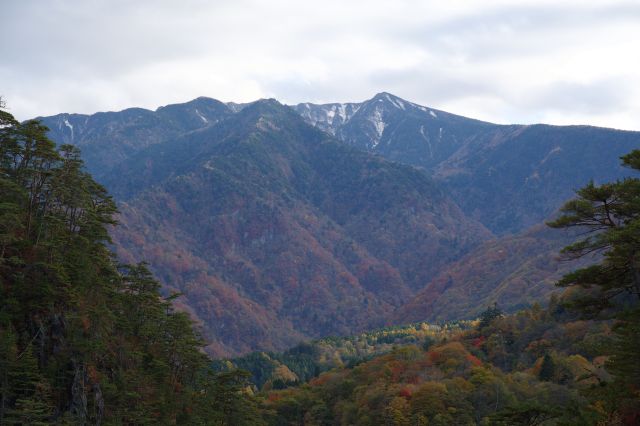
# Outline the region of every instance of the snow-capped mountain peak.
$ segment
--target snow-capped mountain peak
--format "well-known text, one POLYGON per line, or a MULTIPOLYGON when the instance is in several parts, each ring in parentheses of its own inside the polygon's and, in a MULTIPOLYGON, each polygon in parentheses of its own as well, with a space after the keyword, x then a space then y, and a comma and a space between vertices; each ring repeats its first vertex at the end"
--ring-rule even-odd
POLYGON ((411 105, 410 103, 396 96, 386 92, 381 92, 374 96, 374 98, 370 101, 386 103, 392 107, 397 108, 401 110, 406 110, 407 106, 411 105))

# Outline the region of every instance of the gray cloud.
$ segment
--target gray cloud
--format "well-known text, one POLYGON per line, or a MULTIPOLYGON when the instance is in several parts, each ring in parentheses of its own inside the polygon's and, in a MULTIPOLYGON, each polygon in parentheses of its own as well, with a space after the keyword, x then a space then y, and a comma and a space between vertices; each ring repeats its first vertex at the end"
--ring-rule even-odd
POLYGON ((544 87, 525 101, 527 108, 554 109, 558 111, 564 110, 589 114, 610 113, 629 108, 628 82, 612 79, 608 79, 587 84, 572 82, 557 82, 544 87))
POLYGON ((151 108, 204 95, 226 100, 247 101, 261 97, 275 97, 287 103, 363 100, 384 89, 421 104, 495 122, 522 122, 585 123, 615 127, 640 129, 636 117, 640 116, 640 58, 635 45, 640 37, 640 6, 634 0, 556 2, 549 0, 487 0, 483 2, 446 2, 406 0, 295 2, 291 0, 258 1, 144 0, 133 2, 122 0, 58 0, 47 2, 23 0, 0 4, 0 14, 6 42, 0 45, 0 94, 5 97, 13 113, 21 119, 64 111, 90 112, 140 106, 151 108))

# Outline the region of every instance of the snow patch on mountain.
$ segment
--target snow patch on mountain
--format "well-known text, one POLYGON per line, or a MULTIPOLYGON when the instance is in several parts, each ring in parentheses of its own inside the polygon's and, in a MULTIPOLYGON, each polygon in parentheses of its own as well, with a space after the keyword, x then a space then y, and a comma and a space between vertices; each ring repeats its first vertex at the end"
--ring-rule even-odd
POLYGON ((541 165, 547 162, 548 161, 550 157, 561 152, 562 150, 562 148, 558 146, 555 146, 554 148, 547 153, 545 157, 541 160, 540 165, 541 165))
POLYGON ((341 118, 343 123, 347 120, 346 105, 344 104, 339 104, 338 109, 338 114, 341 118))
POLYGON ((326 120, 329 125, 332 125, 336 112, 336 107, 334 104, 326 114, 326 120))
POLYGON ((291 107, 301 115, 306 122, 335 136, 337 128, 348 122, 361 106, 361 104, 347 103, 337 103, 320 105, 308 103, 303 103, 291 107))
POLYGON ((433 158, 433 152, 432 148, 431 143, 428 136, 425 133, 424 125, 421 125, 420 128, 420 133, 426 142, 429 152, 430 158, 433 158))
POLYGON ((390 102, 396 107, 402 110, 405 110, 406 108, 402 100, 398 99, 399 98, 393 99, 389 94, 385 94, 386 99, 390 102))
POLYGON ((230 108, 232 112, 236 113, 240 111, 244 108, 252 103, 253 102, 246 103, 242 103, 229 102, 225 103, 225 105, 230 108))
POLYGON ((206 117, 202 115, 198 109, 195 109, 195 112, 198 117, 205 123, 208 123, 209 121, 206 117))
POLYGON ((73 141, 74 137, 74 130, 73 125, 69 122, 67 118, 64 118, 63 121, 64 125, 69 128, 71 133, 71 138, 73 141))
POLYGON ((369 120, 373 125, 376 132, 376 137, 373 138, 372 148, 375 148, 379 143, 382 137, 386 124, 383 118, 381 108, 376 106, 372 114, 369 118, 369 120))

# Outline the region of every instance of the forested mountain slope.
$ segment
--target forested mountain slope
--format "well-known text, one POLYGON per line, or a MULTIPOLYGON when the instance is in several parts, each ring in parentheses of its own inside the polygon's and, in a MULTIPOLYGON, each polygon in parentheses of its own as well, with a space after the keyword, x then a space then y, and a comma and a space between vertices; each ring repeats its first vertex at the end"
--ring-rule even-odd
POLYGON ((505 126, 474 120, 414 104, 384 92, 363 103, 316 105, 306 103, 289 108, 267 100, 246 104, 222 103, 206 97, 152 111, 136 109, 85 116, 64 114, 44 119, 56 141, 80 145, 89 168, 113 192, 120 206, 122 226, 114 235, 119 254, 129 261, 149 260, 165 285, 186 295, 178 302, 203 324, 212 339, 211 353, 230 354, 256 349, 282 349, 304 338, 347 333, 378 325, 438 318, 471 317, 497 300, 506 310, 527 305, 553 291, 551 284, 569 266, 555 263, 553 253, 561 244, 558 238, 537 230, 575 190, 593 178, 598 182, 626 176, 617 158, 640 143, 639 133, 582 126, 505 126), (305 126, 300 117, 324 132, 305 126), (419 167, 420 171, 396 163, 419 167))
MULTIPOLYGON (((506 317, 497 306, 480 312, 480 320, 460 332, 423 324, 304 344, 282 354, 254 354, 232 361, 249 368, 264 386, 256 399, 244 373, 234 370, 212 374, 187 316, 172 309, 173 296, 162 300, 158 284, 144 265, 118 265, 109 251, 108 227, 114 223, 115 205, 108 193, 83 170, 78 150, 69 144, 56 147, 38 122, 19 123, 0 110, 0 408, 0 423, 15 424, 317 424, 567 424, 637 424, 639 420, 640 283, 638 273, 640 180, 636 177, 582 188, 550 225, 555 228, 580 229, 580 241, 565 248, 565 256, 596 263, 563 276, 558 283, 569 289, 543 309, 538 305, 506 317), (601 258, 585 259, 591 252, 602 252, 601 258), (307 385, 277 390, 310 379, 307 385), (339 367, 318 376, 326 366, 339 367)), ((302 122, 291 110, 273 101, 260 101, 214 125, 148 147, 116 166, 118 174, 135 185, 118 187, 125 230, 115 232, 123 258, 152 255, 166 281, 185 291, 186 307, 197 317, 213 308, 215 314, 232 315, 237 329, 217 336, 216 353, 246 350, 253 343, 237 339, 258 321, 267 327, 291 327, 280 334, 283 344, 299 336, 328 333, 334 326, 310 317, 305 308, 329 305, 339 331, 373 326, 369 319, 413 291, 412 257, 394 257, 388 247, 413 245, 435 276, 426 289, 443 287, 417 304, 426 306, 435 316, 471 312, 464 302, 472 292, 488 302, 505 293, 538 289, 525 285, 564 271, 549 263, 550 253, 576 235, 538 228, 494 241, 483 226, 466 218, 432 179, 420 171, 345 146, 302 122), (316 274, 282 284, 275 281, 283 271, 316 274), (382 281, 368 281, 379 267, 384 268, 382 281), (442 277, 458 275, 463 285, 452 285, 442 277), (489 269, 474 281, 473 272, 485 263, 489 269), (284 310, 269 312, 275 299, 284 310), (146 157, 145 169, 132 167, 146 157), (406 240, 409 231, 422 237, 406 240), (210 288, 215 297, 199 292, 210 288)), ((640 149, 623 157, 623 164, 636 176, 640 167, 640 149)))
POLYGON ((210 349, 215 353, 234 353, 255 349, 282 349, 304 338, 333 334, 347 334, 384 323, 385 318, 447 264, 491 236, 480 224, 469 220, 424 173, 347 147, 308 125, 290 109, 271 100, 254 103, 219 124, 140 152, 116 169, 117 181, 108 184, 122 200, 120 221, 124 224, 113 235, 124 259, 148 259, 164 282, 186 294, 183 302, 204 325, 214 343, 210 349))
POLYGON ((552 230, 542 224, 520 234, 502 237, 485 242, 457 261, 453 262, 443 270, 410 300, 393 314, 390 323, 401 324, 416 321, 445 321, 477 318, 481 312, 495 303, 509 311, 519 310, 529 306, 537 300, 545 304, 551 292, 558 290, 553 286, 563 275, 581 266, 595 261, 600 258, 595 254, 579 261, 561 260, 559 253, 562 248, 575 240, 577 233, 552 230))

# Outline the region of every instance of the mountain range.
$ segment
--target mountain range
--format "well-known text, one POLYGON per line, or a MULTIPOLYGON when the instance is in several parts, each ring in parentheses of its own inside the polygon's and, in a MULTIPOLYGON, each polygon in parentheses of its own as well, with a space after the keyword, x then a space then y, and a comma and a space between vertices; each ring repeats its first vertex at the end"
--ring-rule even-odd
POLYGON ((466 118, 408 102, 388 93, 380 93, 368 101, 358 104, 335 104, 317 105, 306 103, 293 107, 307 122, 331 133, 347 144, 385 157, 390 160, 422 168, 444 187, 467 215, 480 221, 497 236, 520 232, 545 220, 580 187, 590 179, 601 183, 628 174, 619 164, 619 157, 638 146, 638 133, 586 126, 514 125, 499 125, 466 118))
POLYGON ((139 108, 90 115, 64 114, 42 118, 54 141, 80 146, 88 170, 109 189, 119 203, 121 225, 112 235, 118 254, 125 262, 147 260, 167 291, 183 293, 176 303, 200 323, 213 355, 233 355, 255 350, 281 350, 307 338, 351 333, 383 325, 414 321, 471 318, 496 301, 505 309, 516 309, 549 296, 553 281, 573 266, 556 260, 558 250, 572 237, 541 225, 579 188, 592 179, 599 183, 628 175, 619 165, 619 157, 640 145, 640 133, 584 126, 501 125, 478 121, 412 103, 383 92, 361 103, 285 106, 272 99, 237 105, 204 98, 151 111, 139 108))

